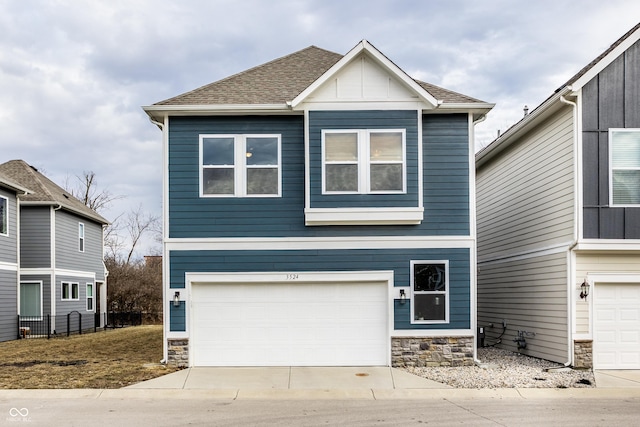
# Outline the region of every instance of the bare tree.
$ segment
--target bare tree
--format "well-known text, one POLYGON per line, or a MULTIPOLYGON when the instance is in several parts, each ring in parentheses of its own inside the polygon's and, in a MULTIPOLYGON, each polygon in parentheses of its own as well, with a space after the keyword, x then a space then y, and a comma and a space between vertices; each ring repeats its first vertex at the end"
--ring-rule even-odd
POLYGON ((77 182, 71 186, 67 179, 65 183, 65 188, 76 198, 95 211, 99 212, 107 208, 110 204, 116 200, 124 198, 122 195, 114 195, 105 189, 99 190, 97 186, 96 174, 92 171, 84 171, 81 177, 76 175, 77 182))
POLYGON ((136 210, 131 210, 124 221, 124 227, 127 231, 130 239, 130 248, 124 262, 129 265, 138 244, 145 234, 152 233, 157 233, 160 227, 160 218, 158 217, 144 212, 140 204, 136 210))

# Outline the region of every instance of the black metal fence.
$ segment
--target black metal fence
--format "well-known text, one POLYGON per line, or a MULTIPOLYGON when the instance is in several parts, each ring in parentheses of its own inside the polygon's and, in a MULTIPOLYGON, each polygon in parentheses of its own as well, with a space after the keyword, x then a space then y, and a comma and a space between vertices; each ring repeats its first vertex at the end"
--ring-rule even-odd
POLYGON ((137 326, 142 324, 142 312, 115 312, 90 314, 73 311, 65 315, 21 316, 17 315, 17 339, 49 338, 94 332, 103 328, 112 328, 128 326, 137 326))

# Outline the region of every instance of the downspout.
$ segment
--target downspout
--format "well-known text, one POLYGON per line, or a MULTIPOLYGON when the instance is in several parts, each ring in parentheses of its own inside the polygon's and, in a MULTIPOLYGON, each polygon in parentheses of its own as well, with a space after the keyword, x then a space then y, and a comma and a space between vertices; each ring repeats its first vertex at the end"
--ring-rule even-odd
MULTIPOLYGON (((163 357, 160 362, 162 364, 166 364, 168 360, 167 324, 167 311, 164 304, 167 302, 167 281, 169 276, 168 271, 167 256, 164 233, 166 222, 165 215, 166 207, 163 207, 163 233, 162 240, 163 244, 162 253, 162 270, 163 274, 162 293, 163 308, 162 312, 163 318, 163 357)), ((163 200, 165 195, 165 191, 168 187, 166 181, 168 177, 165 173, 165 166, 168 175, 168 144, 165 145, 166 138, 165 133, 165 123, 161 123, 150 117, 150 122, 160 128, 163 134, 163 200)))
POLYGON ((574 362, 573 333, 574 315, 574 294, 573 290, 575 281, 575 268, 574 264, 573 251, 578 243, 579 236, 578 211, 580 208, 579 200, 580 201, 579 193, 580 189, 578 184, 579 174, 579 166, 578 155, 579 151, 578 140, 578 108, 577 103, 567 100, 564 94, 559 97, 560 102, 572 107, 573 121, 573 141, 574 163, 573 167, 574 173, 574 216, 573 241, 567 250, 567 264, 569 268, 568 281, 568 287, 567 310, 569 316, 567 316, 568 322, 568 344, 569 353, 567 362, 564 363, 565 366, 572 366, 574 362))
POLYGON ((478 260, 477 253, 477 227, 476 220, 477 212, 476 194, 475 157, 475 126, 480 123, 486 120, 487 114, 482 115, 479 119, 473 121, 473 115, 470 113, 471 121, 470 131, 474 150, 470 154, 469 169, 470 177, 469 181, 471 187, 469 192, 470 198, 470 211, 473 213, 470 217, 470 228, 473 238, 473 245, 471 265, 475 270, 472 277, 474 278, 473 282, 472 299, 474 307, 473 309, 474 315, 472 319, 472 324, 475 341, 473 345, 474 351, 474 364, 479 365, 482 363, 477 356, 478 329, 477 324, 477 293, 478 273, 477 264, 478 260))

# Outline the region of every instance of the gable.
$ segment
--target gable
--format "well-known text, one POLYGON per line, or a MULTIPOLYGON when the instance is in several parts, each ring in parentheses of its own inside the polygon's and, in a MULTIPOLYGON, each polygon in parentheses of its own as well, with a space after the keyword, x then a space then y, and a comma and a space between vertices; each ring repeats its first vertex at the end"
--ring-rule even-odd
POLYGON ((343 101, 362 102, 369 102, 373 101, 384 102, 394 101, 399 102, 418 102, 418 96, 410 90, 397 78, 365 54, 361 54, 339 71, 307 98, 306 103, 322 103, 343 101))

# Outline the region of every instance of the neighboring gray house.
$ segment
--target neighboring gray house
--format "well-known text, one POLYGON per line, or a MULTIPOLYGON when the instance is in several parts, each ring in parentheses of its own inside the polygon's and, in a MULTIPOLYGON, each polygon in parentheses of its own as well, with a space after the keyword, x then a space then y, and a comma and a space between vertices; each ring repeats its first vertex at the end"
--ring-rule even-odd
POLYGON ((163 129, 164 159, 164 238, 165 354, 169 363, 193 366, 219 365, 252 366, 473 365, 475 353, 475 239, 473 135, 475 122, 482 119, 494 105, 413 79, 367 41, 359 42, 346 56, 312 46, 203 87, 144 108, 154 123, 163 129))
POLYGON ((478 248, 478 326, 486 328, 487 342, 525 354, 577 366, 604 369, 640 369, 640 23, 556 91, 541 105, 476 155, 478 248))
POLYGON ((18 233, 18 204, 17 195, 30 193, 27 189, 0 173, 0 341, 15 339, 17 334, 16 325, 18 290, 18 233))
MULTIPOLYGON (((13 160, 0 165, 0 174, 28 190, 17 194, 17 227, 9 234, 18 249, 18 257, 11 265, 17 265, 19 280, 15 285, 17 289, 17 303, 10 302, 5 310, 4 300, 1 309, 13 317, 15 328, 17 315, 30 317, 31 321, 44 321, 47 315, 52 315, 51 331, 65 332, 67 324, 67 313, 75 312, 82 314, 83 327, 93 324, 95 313, 106 313, 106 278, 107 274, 103 260, 103 229, 109 222, 22 160, 13 160)), ((13 337, 9 334, 7 339, 16 338, 15 331, 13 337)), ((101 315, 101 327, 105 320, 101 315)))

